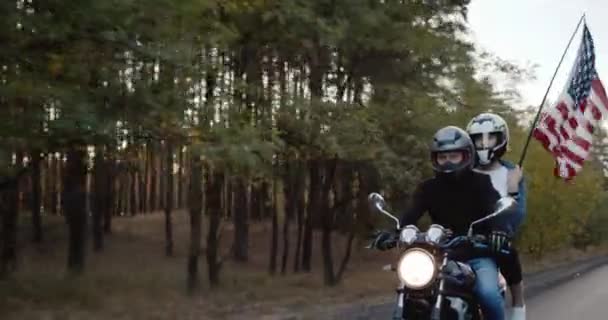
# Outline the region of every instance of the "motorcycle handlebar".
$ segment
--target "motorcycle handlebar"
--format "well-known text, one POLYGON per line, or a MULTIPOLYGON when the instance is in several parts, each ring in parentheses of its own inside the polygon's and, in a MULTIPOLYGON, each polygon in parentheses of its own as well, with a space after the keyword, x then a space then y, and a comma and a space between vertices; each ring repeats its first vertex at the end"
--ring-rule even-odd
MULTIPOLYGON (((445 249, 447 249, 455 247, 463 243, 468 243, 472 244, 474 248, 484 250, 489 248, 488 240, 486 236, 482 235, 475 235, 471 237, 467 236, 461 236, 455 237, 446 243, 440 246, 445 249)), ((501 249, 499 253, 506 254, 510 254, 510 250, 505 249, 501 249)))
MULTIPOLYGON (((456 246, 468 243, 473 245, 473 248, 483 250, 489 250, 488 238, 486 236, 477 234, 479 235, 467 236, 458 236, 451 239, 447 242, 441 245, 442 248, 447 249, 455 248, 456 246)), ((399 236, 398 232, 394 234, 392 238, 385 241, 382 250, 386 250, 394 248, 397 244, 399 240, 399 236)), ((506 249, 501 249, 499 253, 507 255, 510 254, 510 250, 506 249)), ((371 250, 372 246, 371 243, 366 247, 371 250)))

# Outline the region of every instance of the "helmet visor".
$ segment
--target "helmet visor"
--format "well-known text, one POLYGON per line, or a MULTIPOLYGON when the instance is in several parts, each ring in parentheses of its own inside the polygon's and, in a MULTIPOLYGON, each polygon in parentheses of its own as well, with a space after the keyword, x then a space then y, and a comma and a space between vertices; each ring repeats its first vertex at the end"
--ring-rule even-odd
POLYGON ((476 149, 479 150, 486 150, 494 148, 501 143, 502 139, 502 134, 498 132, 494 132, 490 133, 477 134, 471 136, 476 149))
POLYGON ((459 150, 460 151, 454 151, 438 152, 436 155, 436 160, 438 165, 442 166, 446 165, 450 163, 454 165, 458 165, 462 163, 465 159, 465 157, 464 152, 459 150))
POLYGON ((462 150, 454 150, 452 151, 446 151, 434 153, 433 158, 434 165, 436 170, 447 173, 459 170, 466 166, 470 161, 470 156, 468 151, 462 150))

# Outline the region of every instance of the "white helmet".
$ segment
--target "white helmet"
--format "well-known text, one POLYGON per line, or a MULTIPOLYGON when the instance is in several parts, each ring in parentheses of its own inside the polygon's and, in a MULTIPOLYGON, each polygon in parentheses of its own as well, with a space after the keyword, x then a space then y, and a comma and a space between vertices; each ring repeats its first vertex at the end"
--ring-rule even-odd
POLYGON ((509 133, 508 126, 505 120, 497 114, 489 113, 482 113, 472 119, 467 126, 467 131, 474 143, 478 161, 482 165, 488 165, 494 160, 503 156, 507 148, 509 140, 509 133), (491 135, 496 135, 496 143, 490 144, 489 139, 491 135))

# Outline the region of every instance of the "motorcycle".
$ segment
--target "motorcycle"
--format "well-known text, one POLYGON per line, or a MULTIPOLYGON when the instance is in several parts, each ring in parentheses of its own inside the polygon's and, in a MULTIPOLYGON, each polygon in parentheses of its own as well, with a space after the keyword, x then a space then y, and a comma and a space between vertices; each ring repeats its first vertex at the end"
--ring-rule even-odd
MULTIPOLYGON (((392 319, 471 320, 483 320, 481 310, 473 291, 476 275, 471 267, 457 259, 457 252, 467 251, 488 252, 489 248, 488 240, 484 235, 473 234, 474 227, 503 213, 516 202, 512 197, 506 197, 499 199, 494 212, 487 216, 472 223, 469 228, 466 236, 453 236, 450 230, 438 224, 431 225, 426 232, 421 232, 415 225, 409 225, 402 228, 399 219, 384 209, 385 205, 384 197, 377 193, 371 193, 368 199, 373 208, 392 219, 396 222, 396 232, 393 238, 389 240, 389 247, 398 247, 402 253, 396 266, 389 265, 385 270, 396 271, 400 284, 397 290, 397 303, 392 319)), ((498 279, 503 297, 506 291, 506 284, 503 279, 498 279)), ((510 254, 507 248, 501 248, 500 254, 510 254)))

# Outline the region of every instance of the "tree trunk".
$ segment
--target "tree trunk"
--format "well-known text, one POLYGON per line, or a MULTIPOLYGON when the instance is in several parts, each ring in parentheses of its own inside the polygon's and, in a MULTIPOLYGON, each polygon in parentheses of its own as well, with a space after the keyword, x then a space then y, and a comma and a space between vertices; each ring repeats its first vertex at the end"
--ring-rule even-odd
POLYGON ((121 186, 123 199, 123 203, 124 207, 122 212, 125 216, 131 213, 130 209, 131 199, 131 173, 130 168, 125 168, 125 169, 122 174, 123 176, 124 185, 121 186))
POLYGON ((93 215, 92 217, 93 221, 92 225, 93 237, 93 249, 96 253, 102 251, 104 246, 103 240, 103 220, 106 204, 105 198, 106 186, 104 185, 107 178, 106 162, 104 159, 104 153, 101 146, 96 146, 95 150, 94 169, 94 179, 93 194, 94 198, 92 211, 93 215))
MULTIPOLYGON (((166 173, 168 164, 166 162, 167 156, 162 154, 162 151, 159 155, 159 179, 160 183, 159 196, 159 210, 163 210, 166 208, 167 190, 167 177, 166 173)), ((166 150, 166 143, 165 148, 166 150)))
POLYGON ((57 176, 56 183, 57 181, 56 196, 57 197, 56 202, 58 207, 56 211, 58 215, 65 215, 64 202, 63 196, 64 184, 64 179, 65 173, 67 166, 67 154, 62 153, 59 158, 57 162, 57 173, 56 178, 57 176), (63 161, 64 158, 66 161, 63 161))
POLYGON ((124 170, 121 173, 121 183, 120 185, 121 193, 120 195, 122 199, 121 198, 122 207, 120 213, 125 216, 129 213, 129 206, 130 192, 129 194, 130 186, 130 174, 128 171, 124 170))
POLYGON ((356 233, 356 229, 358 220, 356 214, 357 210, 355 210, 354 204, 355 196, 353 188, 353 184, 355 177, 355 164, 348 162, 342 162, 340 178, 341 178, 340 190, 337 202, 334 205, 334 209, 341 217, 338 224, 343 227, 347 226, 348 237, 346 250, 338 270, 335 278, 336 283, 340 283, 351 256, 353 241, 356 233))
POLYGON ((183 200, 183 170, 184 164, 183 159, 184 161, 183 149, 184 148, 180 147, 178 148, 177 149, 177 155, 178 172, 176 176, 176 186, 177 190, 176 203, 176 209, 179 209, 183 207, 182 198, 183 200))
POLYGON ((121 186, 122 186, 119 166, 115 163, 114 172, 115 174, 114 179, 114 183, 113 185, 115 198, 114 203, 114 215, 116 216, 120 216, 121 208, 121 203, 122 199, 121 192, 121 186))
POLYGON ((131 177, 129 169, 125 169, 125 170, 122 174, 124 183, 125 184, 121 186, 122 192, 123 202, 123 206, 124 206, 122 211, 125 216, 130 213, 130 185, 131 177))
POLYGON ((146 203, 147 175, 147 147, 144 147, 141 153, 141 158, 138 159, 140 164, 139 168, 141 168, 138 172, 138 209, 141 214, 147 213, 146 207, 146 203))
POLYGON ((135 170, 134 175, 134 191, 135 197, 134 195, 135 210, 136 214, 141 214, 143 213, 142 202, 142 191, 143 187, 142 180, 142 174, 140 169, 139 168, 139 162, 138 164, 138 168, 135 170))
POLYGON ((51 173, 52 171, 50 194, 51 192, 50 201, 50 211, 55 215, 60 214, 59 205, 59 192, 60 188, 59 188, 61 177, 62 177, 61 172, 61 157, 63 156, 61 153, 59 159, 56 158, 54 153, 51 158, 51 173))
POLYGON ((158 163, 156 153, 157 155, 157 146, 156 143, 153 147, 150 162, 151 160, 151 177, 152 181, 151 183, 150 206, 150 211, 158 211, 158 197, 160 185, 158 177, 158 163))
POLYGON ((138 213, 137 210, 136 191, 137 193, 137 173, 135 168, 131 168, 129 172, 129 205, 130 203, 129 209, 132 216, 134 216, 138 213))
POLYGON ((151 212, 150 203, 150 195, 151 187, 152 183, 150 173, 151 169, 150 160, 150 147, 151 149, 150 143, 147 143, 145 147, 144 160, 144 170, 142 182, 142 210, 145 214, 151 212))
POLYGON ((146 200, 145 211, 150 212, 155 211, 153 202, 154 196, 154 192, 156 188, 156 184, 154 172, 155 167, 154 169, 153 145, 149 143, 149 147, 147 149, 147 156, 146 187, 146 200))
POLYGON ((284 214, 284 210, 285 202, 282 190, 283 186, 281 179, 276 179, 273 185, 274 203, 272 218, 272 228, 270 249, 269 264, 269 273, 273 276, 276 272, 277 263, 278 247, 278 242, 279 226, 278 219, 279 215, 284 214))
POLYGON ((232 218, 233 211, 233 183, 230 181, 228 172, 227 174, 226 172, 225 177, 223 192, 223 209, 225 219, 232 218))
POLYGON ((333 265, 332 242, 332 233, 334 226, 334 213, 329 203, 329 194, 333 183, 337 160, 332 160, 325 163, 322 178, 322 188, 320 194, 320 203, 322 218, 322 252, 324 268, 324 281, 325 285, 332 286, 336 284, 336 279, 333 265))
POLYGON ((246 179, 242 177, 237 177, 234 184, 235 201, 235 205, 233 214, 235 231, 234 234, 234 257, 237 262, 248 262, 248 246, 249 224, 248 219, 249 215, 247 203, 247 188, 246 179))
POLYGON ((145 161, 140 164, 140 169, 138 169, 137 175, 138 185, 137 196, 138 210, 139 214, 144 214, 146 213, 145 206, 145 197, 146 181, 145 170, 146 169, 141 166, 145 166, 145 161))
MULTIPOLYGON (((322 228, 322 253, 324 268, 324 285, 331 286, 335 285, 335 278, 333 266, 332 245, 331 240, 332 232, 331 228, 324 224, 322 228)), ((329 216, 329 214, 325 213, 323 214, 329 216)), ((328 219, 327 217, 323 220, 328 219)))
POLYGON ((354 198, 353 191, 353 183, 354 175, 353 170, 354 166, 349 161, 340 161, 336 173, 335 184, 333 189, 334 191, 334 198, 333 209, 335 217, 334 224, 337 229, 343 232, 349 232, 354 221, 354 209, 352 206, 354 198))
POLYGON ((32 180, 31 184, 32 188, 31 201, 30 205, 32 213, 32 231, 33 235, 32 239, 34 243, 41 243, 43 238, 42 228, 41 209, 41 197, 42 193, 41 176, 41 150, 32 150, 32 180))
POLYGON ((165 169, 167 192, 166 190, 165 213, 165 230, 166 242, 165 253, 168 257, 173 255, 173 240, 172 221, 172 217, 171 215, 173 207, 173 151, 173 147, 171 143, 167 142, 166 147, 166 165, 165 169))
POLYGON ((380 175, 379 173, 372 164, 365 162, 357 163, 357 173, 359 186, 358 191, 357 212, 359 213, 358 220, 359 224, 363 230, 360 231, 364 232, 371 231, 374 227, 367 200, 369 193, 379 191, 381 186, 380 175))
POLYGON ((250 203, 251 209, 251 219, 255 221, 262 221, 262 207, 263 205, 261 199, 261 183, 258 181, 253 181, 251 188, 251 199, 250 203))
POLYGON ((111 232, 111 227, 112 217, 115 212, 114 205, 116 201, 117 196, 115 187, 114 187, 116 179, 116 164, 113 158, 110 156, 107 160, 106 165, 107 173, 105 190, 106 194, 106 205, 104 213, 103 225, 104 233, 109 235, 111 232))
POLYGON ((45 166, 44 175, 44 192, 43 196, 44 200, 44 213, 48 214, 52 213, 52 197, 53 185, 52 187, 53 179, 53 175, 52 160, 53 156, 51 153, 47 153, 44 162, 45 166))
POLYGON ((297 162, 296 177, 296 209, 297 217, 296 215, 297 222, 296 243, 294 259, 294 272, 300 272, 300 254, 302 245, 302 241, 304 226, 304 215, 306 207, 306 187, 305 164, 302 160, 297 162))
MULTIPOLYGON (((162 207, 161 205, 162 201, 163 190, 162 183, 162 165, 161 161, 162 157, 159 156, 160 152, 156 152, 153 157, 154 161, 154 182, 155 186, 154 193, 154 211, 160 211, 162 207)), ((161 150, 158 144, 156 146, 156 151, 160 151, 161 150)))
POLYGON ((95 147, 95 158, 93 164, 93 204, 92 208, 93 214, 93 251, 98 252, 103 250, 103 232, 102 228, 103 214, 102 210, 103 200, 102 202, 103 194, 103 181, 102 181, 104 173, 103 162, 103 152, 100 145, 95 147))
POLYGON ((182 196, 180 199, 181 203, 181 207, 186 207, 188 200, 188 193, 187 191, 190 185, 191 176, 186 173, 191 172, 191 159, 192 155, 190 153, 188 148, 183 152, 183 156, 182 163, 183 161, 183 166, 181 170, 182 180, 182 187, 184 191, 182 192, 182 196))
POLYGON ((336 284, 338 284, 342 281, 343 277, 345 271, 351 256, 353 242, 355 235, 355 230, 354 225, 353 227, 349 234, 347 242, 345 254, 341 262, 341 264, 339 268, 335 278, 336 284))
POLYGON ((202 207, 203 203, 202 199, 203 195, 202 184, 202 165, 199 157, 194 155, 191 158, 191 175, 189 193, 190 227, 190 246, 187 271, 188 273, 187 287, 189 292, 194 292, 200 287, 199 276, 199 269, 198 265, 201 248, 202 224, 202 207))
POLYGON ((1 243, 0 279, 5 278, 17 270, 17 235, 18 213, 18 193, 19 183, 18 179, 15 179, 0 192, 0 206, 2 220, 1 243))
POLYGON ((85 150, 76 146, 72 146, 67 153, 67 158, 64 181, 64 191, 63 204, 69 228, 68 257, 67 267, 71 274, 80 274, 84 270, 85 260, 85 250, 87 215, 85 211, 86 194, 85 191, 86 177, 85 150))
POLYGON ((285 274, 286 272, 290 246, 289 238, 289 230, 290 222, 297 209, 296 200, 297 199, 296 180, 297 179, 295 170, 297 169, 294 165, 293 160, 291 163, 287 160, 286 165, 285 185, 284 192, 286 200, 284 209, 285 213, 283 221, 283 250, 281 262, 281 274, 285 274))
POLYGON ((311 272, 311 264, 313 241, 313 225, 315 218, 315 213, 318 213, 320 209, 321 186, 320 165, 319 161, 311 160, 309 165, 310 173, 310 180, 308 198, 308 208, 305 222, 302 256, 302 269, 306 272, 311 272))
POLYGON ((207 174, 206 205, 206 210, 209 216, 209 228, 207 238, 207 254, 208 274, 210 285, 214 287, 219 285, 219 275, 221 267, 221 263, 219 260, 219 228, 221 216, 221 200, 224 181, 224 176, 220 171, 205 170, 207 174))

